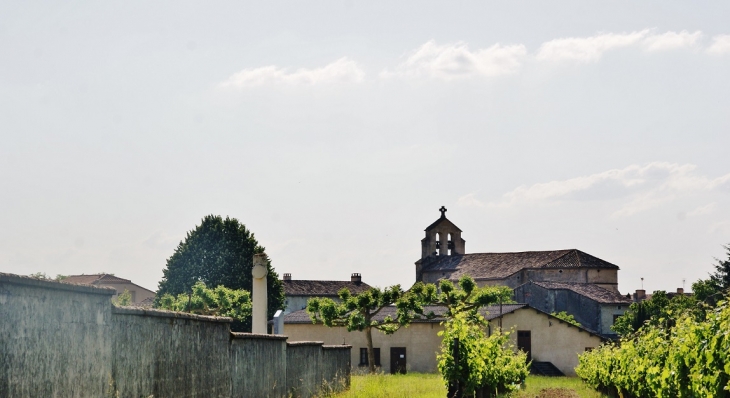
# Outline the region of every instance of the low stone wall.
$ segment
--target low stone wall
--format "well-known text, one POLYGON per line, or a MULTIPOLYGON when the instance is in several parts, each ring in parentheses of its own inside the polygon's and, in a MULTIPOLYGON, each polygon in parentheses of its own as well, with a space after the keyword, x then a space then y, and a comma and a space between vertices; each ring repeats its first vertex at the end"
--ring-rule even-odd
POLYGON ((230 318, 222 318, 139 308, 121 308, 113 307, 112 312, 113 337, 112 374, 120 398, 159 397, 191 398, 196 397, 229 397, 231 390, 231 371, 229 357, 230 318))
POLYGON ((286 336, 243 333, 232 333, 230 353, 230 365, 232 377, 232 397, 259 397, 263 398, 276 397, 287 397, 286 379, 287 371, 287 351, 286 336))
POLYGON ((332 391, 339 391, 349 386, 350 346, 325 346, 320 342, 286 343, 287 336, 230 333, 231 319, 128 307, 118 308, 110 305, 114 289, 59 283, 0 273, 0 397, 25 398, 49 397, 54 398, 114 397, 133 398, 154 396, 159 398, 226 397, 310 397, 325 386, 332 391))

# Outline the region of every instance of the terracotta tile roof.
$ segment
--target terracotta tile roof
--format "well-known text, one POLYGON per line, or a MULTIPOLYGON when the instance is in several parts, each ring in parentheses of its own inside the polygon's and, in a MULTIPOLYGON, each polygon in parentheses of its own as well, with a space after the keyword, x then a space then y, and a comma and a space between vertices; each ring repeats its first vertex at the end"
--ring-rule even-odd
POLYGON ((120 278, 113 275, 107 274, 92 274, 88 275, 71 275, 62 280, 64 283, 96 285, 110 283, 131 283, 131 281, 126 279, 120 278))
POLYGON ((338 292, 343 288, 348 288, 352 294, 359 294, 371 288, 368 284, 362 282, 358 283, 347 281, 304 280, 283 280, 282 282, 286 296, 337 296, 338 292))
POLYGON ((528 282, 544 288, 554 290, 558 289, 569 290, 589 298, 597 302, 605 304, 629 304, 634 301, 619 293, 609 290, 595 284, 583 283, 549 282, 533 281, 532 282, 528 282))
POLYGON ((556 268, 595 268, 618 269, 618 266, 575 249, 568 250, 491 253, 483 253, 443 256, 438 257, 429 262, 424 258, 423 272, 451 272, 450 279, 458 279, 462 276, 468 275, 476 279, 503 279, 523 269, 556 268))
MULTIPOLYGON (((428 306, 424 307, 424 313, 433 312, 436 317, 429 319, 417 319, 413 322, 420 323, 441 323, 444 319, 442 316, 446 310, 446 307, 440 306, 428 306)), ((308 313, 304 310, 299 310, 285 315, 284 322, 291 324, 305 324, 312 323, 308 313)), ((500 306, 498 305, 483 307, 480 312, 487 320, 491 320, 500 316, 500 306)), ((390 306, 385 308, 378 313, 375 319, 379 321, 384 320, 386 316, 396 317, 396 310, 395 306, 390 306)), ((501 310, 502 315, 510 313, 527 306, 527 304, 503 304, 501 310)))

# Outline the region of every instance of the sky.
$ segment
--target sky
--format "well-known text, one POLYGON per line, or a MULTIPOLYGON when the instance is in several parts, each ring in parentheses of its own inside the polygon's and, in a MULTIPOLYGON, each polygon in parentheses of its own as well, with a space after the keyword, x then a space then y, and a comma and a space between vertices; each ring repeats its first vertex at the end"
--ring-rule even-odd
POLYGON ((294 279, 345 280, 358 271, 371 286, 412 285, 425 227, 439 217, 438 207, 447 206, 447 217, 463 230, 467 253, 578 249, 619 266, 619 290, 674 290, 707 276, 730 242, 730 1, 630 1, 419 1, 197 2, 192 1, 114 2, 0 2, 0 273, 60 275, 109 272, 155 291, 168 257, 206 214, 235 217, 254 233, 278 273, 291 273, 294 279))

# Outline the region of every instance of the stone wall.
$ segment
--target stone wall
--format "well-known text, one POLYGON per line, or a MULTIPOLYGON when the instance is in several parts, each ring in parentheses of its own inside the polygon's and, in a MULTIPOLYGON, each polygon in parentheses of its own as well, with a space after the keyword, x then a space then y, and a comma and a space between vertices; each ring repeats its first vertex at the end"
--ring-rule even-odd
POLYGON ((113 339, 112 374, 120 398, 135 398, 148 396, 185 398, 202 397, 218 398, 231 396, 231 373, 229 355, 230 325, 231 319, 138 308, 114 308, 112 310, 113 339))
POLYGON ((600 304, 589 298, 569 290, 559 289, 547 289, 531 283, 528 283, 514 289, 514 295, 515 301, 522 303, 527 303, 531 306, 547 313, 560 312, 564 311, 574 316, 575 320, 584 327, 595 332, 602 333, 600 314, 601 315, 600 304))
POLYGON ((116 292, 112 289, 70 285, 0 273, 0 397, 49 397, 68 398, 104 396, 111 373, 112 353, 111 324, 111 296, 116 292))
POLYGON ((232 333, 231 352, 232 392, 231 397, 259 397, 263 398, 287 396, 287 386, 286 382, 287 368, 287 345, 285 336, 268 335, 241 333, 232 333), (265 367, 259 365, 264 363, 270 364, 265 367))
POLYGON ((351 364, 351 346, 339 345, 323 345, 323 359, 320 363, 320 375, 326 388, 337 391, 349 388, 351 364))
POLYGON ((0 397, 25 398, 73 398, 114 396, 125 397, 289 397, 288 375, 292 373, 292 388, 305 398, 318 391, 317 386, 332 385, 337 391, 349 385, 350 346, 322 347, 322 343, 286 344, 286 336, 241 334, 229 332, 231 319, 126 307, 122 308, 112 307, 110 299, 115 289, 65 284, 0 273, 0 397), (334 384, 334 378, 348 377, 343 383, 334 384))
POLYGON ((311 397, 319 392, 323 384, 323 380, 320 376, 320 367, 316 365, 322 362, 323 354, 323 342, 312 341, 288 342, 286 351, 287 361, 287 369, 286 373, 287 389, 293 396, 304 398, 311 397))

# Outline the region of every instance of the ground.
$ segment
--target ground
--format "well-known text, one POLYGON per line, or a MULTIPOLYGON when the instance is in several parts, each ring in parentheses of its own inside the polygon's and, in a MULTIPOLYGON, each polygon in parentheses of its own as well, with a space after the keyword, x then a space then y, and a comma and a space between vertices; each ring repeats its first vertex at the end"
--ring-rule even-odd
MULTIPOLYGON (((339 398, 374 398, 387 397, 398 398, 402 397, 437 398, 445 398, 446 390, 439 374, 425 374, 411 373, 406 375, 352 375, 352 384, 350 390, 332 397, 339 398)), ((511 395, 514 398, 602 398, 607 397, 595 391, 577 378, 528 376, 525 388, 511 395)))

